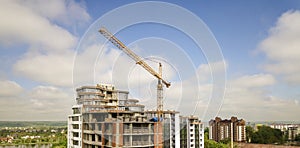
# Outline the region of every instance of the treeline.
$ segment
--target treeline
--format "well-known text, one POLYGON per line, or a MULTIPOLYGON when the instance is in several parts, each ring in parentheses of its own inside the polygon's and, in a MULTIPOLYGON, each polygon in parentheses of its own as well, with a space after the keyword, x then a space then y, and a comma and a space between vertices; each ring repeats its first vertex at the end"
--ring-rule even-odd
POLYGON ((58 127, 65 126, 67 125, 67 121, 0 121, 0 128, 9 127, 39 127, 43 126, 52 127, 58 127))
MULTIPOLYGON (((255 131, 252 127, 248 126, 246 128, 246 138, 247 142, 259 144, 268 144, 285 145, 289 145, 300 146, 300 134, 296 135, 295 139, 292 141, 290 141, 289 142, 287 133, 285 133, 278 129, 274 129, 268 126, 264 126, 258 127, 257 131, 255 131)), ((215 142, 214 140, 209 140, 208 137, 208 128, 205 128, 205 139, 204 143, 205 147, 212 148, 226 148, 230 147, 230 139, 226 139, 219 142, 215 142)), ((237 143, 234 143, 234 147, 239 147, 235 144, 237 143)))
MULTIPOLYGON (((251 143, 266 144, 281 144, 279 145, 286 144, 288 141, 288 137, 287 133, 285 133, 278 129, 274 129, 268 126, 264 126, 258 127, 258 129, 256 132, 252 127, 248 126, 246 128, 246 133, 247 141, 251 143)), ((300 142, 300 134, 298 134, 295 139, 295 142, 300 142)))
POLYGON ((256 131, 254 131, 252 127, 248 126, 246 128, 247 139, 252 143, 267 144, 282 144, 285 142, 284 139, 284 133, 280 131, 282 130, 276 129, 274 129, 268 126, 264 126, 258 127, 258 130, 256 131))

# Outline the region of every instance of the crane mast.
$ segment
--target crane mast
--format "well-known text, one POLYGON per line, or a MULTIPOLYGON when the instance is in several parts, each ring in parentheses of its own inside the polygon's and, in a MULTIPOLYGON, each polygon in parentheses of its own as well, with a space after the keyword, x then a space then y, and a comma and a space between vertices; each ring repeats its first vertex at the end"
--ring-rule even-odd
POLYGON ((100 28, 99 32, 113 44, 128 55, 130 57, 138 64, 140 65, 151 74, 157 78, 158 79, 157 90, 157 109, 158 113, 157 114, 159 119, 161 117, 163 110, 163 84, 168 88, 171 84, 163 79, 162 76, 162 65, 163 64, 159 63, 159 72, 157 72, 151 67, 140 57, 128 48, 119 40, 112 34, 103 27, 101 28, 100 28))

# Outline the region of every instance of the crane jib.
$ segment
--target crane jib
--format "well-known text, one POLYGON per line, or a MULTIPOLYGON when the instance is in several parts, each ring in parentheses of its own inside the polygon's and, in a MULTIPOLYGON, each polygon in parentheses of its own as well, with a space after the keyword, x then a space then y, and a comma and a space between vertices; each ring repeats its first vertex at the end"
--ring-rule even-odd
MULTIPOLYGON (((158 73, 151 67, 145 62, 137 55, 128 48, 119 40, 112 34, 109 32, 103 27, 101 28, 100 28, 99 32, 113 44, 128 55, 130 57, 134 60, 136 61, 136 63, 140 65, 146 70, 154 76, 163 82, 167 88, 171 85, 170 83, 166 81, 162 78, 161 74, 158 73)), ((161 64, 160 65, 161 67, 161 64)))
MULTIPOLYGON (((162 78, 162 65, 163 64, 159 63, 159 73, 158 73, 144 61, 137 55, 128 48, 120 41, 113 35, 109 32, 103 27, 101 28, 100 28, 99 32, 113 44, 128 55, 130 57, 138 64, 140 65, 146 70, 158 79, 157 90, 157 116, 158 118, 162 118, 163 112, 163 85, 160 83, 162 82, 168 88, 171 84, 163 79, 162 78)), ((160 122, 160 120, 157 121, 160 122)))

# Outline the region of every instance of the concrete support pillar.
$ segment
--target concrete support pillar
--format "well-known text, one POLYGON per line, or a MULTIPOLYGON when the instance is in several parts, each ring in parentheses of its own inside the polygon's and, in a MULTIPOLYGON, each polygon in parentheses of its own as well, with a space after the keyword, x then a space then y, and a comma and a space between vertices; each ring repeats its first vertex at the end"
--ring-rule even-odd
POLYGON ((101 124, 102 128, 101 126, 102 131, 102 135, 101 140, 102 144, 102 148, 104 148, 105 142, 105 135, 104 137, 105 129, 105 124, 103 123, 101 123, 102 125, 101 124))
POLYGON ((129 124, 130 133, 129 142, 130 140, 130 145, 131 147, 133 143, 132 142, 133 140, 132 135, 133 127, 132 123, 129 124))
MULTIPOLYGON (((149 133, 153 132, 151 130, 151 124, 148 124, 148 133, 149 133)), ((151 136, 153 135, 149 135, 148 138, 148 143, 150 146, 151 142, 151 136)))

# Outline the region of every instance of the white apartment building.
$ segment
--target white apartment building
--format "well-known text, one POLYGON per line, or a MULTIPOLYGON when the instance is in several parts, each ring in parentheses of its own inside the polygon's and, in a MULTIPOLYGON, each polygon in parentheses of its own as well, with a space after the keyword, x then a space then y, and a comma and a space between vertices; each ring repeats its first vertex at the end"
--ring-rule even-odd
POLYGON ((194 116, 190 116, 186 117, 181 116, 180 119, 180 124, 181 128, 180 135, 180 147, 183 148, 204 148, 204 129, 203 124, 198 118, 194 116))

